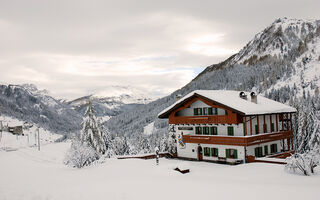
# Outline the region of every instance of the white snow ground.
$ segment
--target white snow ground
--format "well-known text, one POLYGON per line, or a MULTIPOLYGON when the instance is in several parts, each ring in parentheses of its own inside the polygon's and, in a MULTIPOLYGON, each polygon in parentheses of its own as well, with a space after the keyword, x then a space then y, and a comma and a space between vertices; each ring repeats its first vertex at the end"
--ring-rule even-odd
POLYGON ((228 199, 284 199, 297 200, 306 199, 311 200, 319 199, 320 177, 320 170, 317 168, 317 175, 308 177, 286 173, 283 165, 256 163, 233 166, 201 162, 196 162, 164 159, 160 159, 160 165, 156 166, 154 160, 126 159, 128 160, 107 159, 104 163, 82 169, 77 169, 66 167, 62 163, 64 153, 69 147, 71 143, 54 143, 43 146, 40 152, 33 148, 24 148, 10 152, 0 151, 0 200, 16 200, 20 199, 33 200, 92 200, 108 199, 113 200, 123 199, 134 200, 150 199, 154 200, 177 199, 191 200, 214 199, 221 200, 228 199), (190 168, 191 172, 184 175, 172 169, 178 166, 184 168, 190 168))

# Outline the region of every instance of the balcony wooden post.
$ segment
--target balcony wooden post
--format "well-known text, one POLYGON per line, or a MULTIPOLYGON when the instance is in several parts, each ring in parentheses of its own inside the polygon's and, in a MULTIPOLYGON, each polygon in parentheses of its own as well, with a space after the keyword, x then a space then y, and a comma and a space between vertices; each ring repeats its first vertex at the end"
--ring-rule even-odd
POLYGON ((247 128, 246 121, 246 117, 243 117, 244 121, 244 134, 246 137, 247 133, 247 128))
POLYGON ((252 135, 252 116, 250 116, 250 135, 252 135))
POLYGON ((263 133, 266 133, 267 131, 266 129, 265 131, 266 125, 266 117, 265 116, 267 115, 263 115, 263 121, 264 119, 263 126, 263 133))
POLYGON ((257 133, 255 134, 259 134, 259 115, 256 116, 257 120, 257 133))
POLYGON ((284 131, 284 114, 281 114, 282 118, 282 131, 284 131))
POLYGON ((279 131, 278 124, 278 114, 276 114, 276 131, 278 132, 279 131))
POLYGON ((269 115, 270 127, 270 132, 272 132, 272 115, 269 115))

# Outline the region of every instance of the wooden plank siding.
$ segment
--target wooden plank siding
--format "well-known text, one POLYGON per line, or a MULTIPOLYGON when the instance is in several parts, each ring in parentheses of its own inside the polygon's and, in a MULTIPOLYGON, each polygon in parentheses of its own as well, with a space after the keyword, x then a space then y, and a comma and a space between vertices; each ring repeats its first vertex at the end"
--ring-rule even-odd
POLYGON ((270 142, 278 140, 291 139, 293 138, 293 131, 282 131, 280 132, 267 134, 263 134, 244 137, 222 136, 214 136, 192 135, 183 135, 183 141, 186 143, 210 144, 228 145, 239 146, 249 146, 263 143, 270 142))

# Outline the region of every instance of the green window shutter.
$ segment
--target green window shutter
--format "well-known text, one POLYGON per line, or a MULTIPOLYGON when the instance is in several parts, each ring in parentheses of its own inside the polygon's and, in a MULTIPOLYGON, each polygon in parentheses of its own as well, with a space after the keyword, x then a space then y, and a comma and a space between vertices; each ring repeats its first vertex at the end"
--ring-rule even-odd
POLYGON ((271 126, 271 132, 274 132, 274 123, 272 123, 271 126))
POLYGON ((201 111, 203 111, 202 108, 199 108, 199 112, 200 110, 199 115, 202 115, 203 112, 201 111))
POLYGON ((259 126, 255 125, 255 133, 258 134, 258 127, 259 126))
POLYGON ((274 144, 274 145, 275 152, 279 152, 277 150, 277 144, 274 144))
POLYGON ((235 148, 234 152, 235 154, 234 158, 237 159, 238 157, 237 150, 235 148))
POLYGON ((214 127, 214 135, 218 135, 218 132, 217 129, 218 131, 217 127, 214 127))
POLYGON ((226 109, 225 111, 225 115, 228 115, 228 113, 226 109))
POLYGON ((210 127, 210 135, 213 135, 213 127, 210 127))
POLYGON ((209 116, 210 115, 214 114, 212 112, 212 108, 210 106, 208 109, 209 116))
POLYGON ((198 115, 198 113, 197 110, 198 112, 197 108, 194 108, 194 115, 198 115))
POLYGON ((226 149, 226 158, 229 158, 229 149, 226 149))
POLYGON ((266 146, 268 145, 264 146, 265 155, 268 155, 268 146, 266 146))
POLYGON ((203 134, 203 127, 200 127, 200 134, 203 134))
POLYGON ((234 136, 234 127, 229 127, 227 128, 228 132, 229 137, 230 136, 234 136))
POLYGON ((215 115, 218 115, 218 108, 214 108, 215 110, 215 115))
POLYGON ((258 157, 258 147, 256 147, 255 150, 255 157, 258 157))
POLYGON ((216 148, 216 155, 218 158, 219 154, 219 150, 220 149, 216 148))

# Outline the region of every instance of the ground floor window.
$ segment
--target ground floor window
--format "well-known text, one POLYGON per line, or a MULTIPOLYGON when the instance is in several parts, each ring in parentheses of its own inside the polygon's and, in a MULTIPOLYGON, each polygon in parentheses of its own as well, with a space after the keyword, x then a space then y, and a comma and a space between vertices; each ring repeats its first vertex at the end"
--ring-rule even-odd
POLYGON ((255 157, 263 157, 262 147, 256 147, 255 150, 255 157))
POLYGON ((229 158, 237 159, 238 158, 237 151, 236 149, 226 149, 226 157, 229 158))
POLYGON ((271 153, 275 153, 278 152, 277 148, 277 144, 272 144, 270 145, 271 153))
POLYGON ((204 147, 204 156, 210 156, 210 148, 208 147, 204 147))
POLYGON ((218 157, 218 148, 211 148, 211 156, 214 157, 218 157))
POLYGON ((268 155, 268 145, 264 146, 264 151, 265 155, 268 155))

